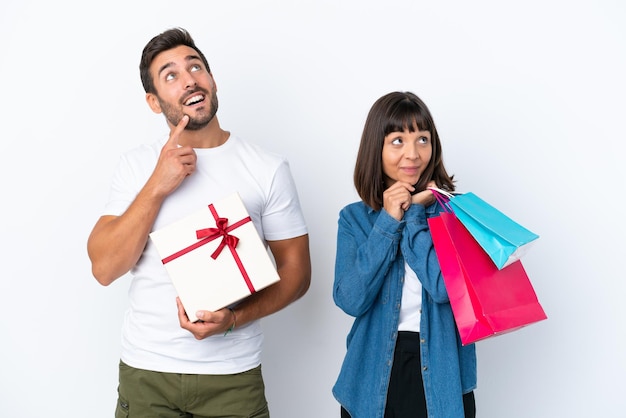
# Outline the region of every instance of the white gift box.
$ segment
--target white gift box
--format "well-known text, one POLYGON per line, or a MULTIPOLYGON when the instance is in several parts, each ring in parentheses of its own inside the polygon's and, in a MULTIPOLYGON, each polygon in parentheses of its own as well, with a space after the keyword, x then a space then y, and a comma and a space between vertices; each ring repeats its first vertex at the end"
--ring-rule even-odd
POLYGON ((228 306, 280 280, 274 264, 249 215, 238 193, 234 193, 182 219, 151 233, 150 237, 173 283, 190 320, 196 321, 196 311, 201 310, 215 311, 228 306))

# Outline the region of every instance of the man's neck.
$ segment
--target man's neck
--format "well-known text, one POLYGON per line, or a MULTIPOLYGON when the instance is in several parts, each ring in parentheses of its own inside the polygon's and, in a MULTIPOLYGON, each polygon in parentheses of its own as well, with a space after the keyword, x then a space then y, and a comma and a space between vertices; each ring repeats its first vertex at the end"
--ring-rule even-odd
POLYGON ((228 139, 230 135, 230 132, 223 130, 220 126, 216 116, 205 128, 197 130, 187 130, 183 131, 180 137, 179 142, 180 145, 189 145, 195 148, 214 148, 223 145, 228 139))

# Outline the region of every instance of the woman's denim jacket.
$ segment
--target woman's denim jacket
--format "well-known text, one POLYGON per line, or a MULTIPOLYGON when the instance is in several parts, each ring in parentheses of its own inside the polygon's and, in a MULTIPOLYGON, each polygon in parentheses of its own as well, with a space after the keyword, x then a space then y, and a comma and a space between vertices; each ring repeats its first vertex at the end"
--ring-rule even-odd
POLYGON ((422 374, 429 418, 464 418, 462 395, 476 388, 476 357, 474 344, 463 346, 460 341, 427 222, 427 217, 436 216, 441 209, 436 203, 426 207, 415 203, 406 211, 403 220, 397 221, 384 210, 375 211, 361 201, 345 206, 339 215, 337 249, 333 295, 336 305, 356 319, 347 337, 347 351, 333 393, 338 402, 355 418, 383 418, 398 327, 404 276, 404 260, 414 270, 422 285, 422 305, 420 330, 422 374))

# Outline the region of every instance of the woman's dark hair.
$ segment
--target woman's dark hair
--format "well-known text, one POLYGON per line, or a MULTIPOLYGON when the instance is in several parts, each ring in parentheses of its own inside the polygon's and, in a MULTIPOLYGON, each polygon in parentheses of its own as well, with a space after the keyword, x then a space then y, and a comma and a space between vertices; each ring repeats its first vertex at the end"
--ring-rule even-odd
POLYGON ((146 45, 143 50, 139 67, 140 71, 140 75, 143 87, 146 93, 157 94, 156 90, 154 86, 154 81, 150 73, 150 66, 155 57, 162 52, 169 50, 182 45, 187 46, 195 50, 198 54, 209 72, 210 72, 210 67, 203 53, 197 48, 193 39, 189 33, 185 29, 179 28, 174 28, 165 31, 151 39, 146 45))
POLYGON ((390 133, 408 130, 412 132, 416 130, 431 132, 432 156, 426 168, 415 187, 419 191, 425 190, 428 182, 434 180, 438 187, 451 192, 455 189, 453 175, 448 175, 443 163, 442 148, 432 115, 424 102, 417 96, 410 92, 392 92, 381 97, 374 103, 367 116, 357 156, 354 173, 354 184, 359 195, 364 202, 375 210, 380 210, 383 206, 383 191, 386 189, 382 164, 382 151, 385 137, 390 133))

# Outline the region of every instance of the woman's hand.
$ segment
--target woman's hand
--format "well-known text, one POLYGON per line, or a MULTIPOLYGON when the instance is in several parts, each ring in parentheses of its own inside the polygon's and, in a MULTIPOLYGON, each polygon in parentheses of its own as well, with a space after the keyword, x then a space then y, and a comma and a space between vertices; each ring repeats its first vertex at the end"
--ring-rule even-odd
POLYGON ((419 192, 412 196, 412 203, 416 204, 420 204, 424 206, 428 206, 434 203, 436 199, 432 191, 428 189, 428 187, 438 187, 434 181, 431 181, 427 184, 427 189, 419 192))
POLYGON ((392 217, 399 221, 403 218, 405 210, 408 210, 412 202, 411 192, 415 189, 411 184, 404 182, 396 182, 383 192, 383 207, 392 217))

